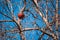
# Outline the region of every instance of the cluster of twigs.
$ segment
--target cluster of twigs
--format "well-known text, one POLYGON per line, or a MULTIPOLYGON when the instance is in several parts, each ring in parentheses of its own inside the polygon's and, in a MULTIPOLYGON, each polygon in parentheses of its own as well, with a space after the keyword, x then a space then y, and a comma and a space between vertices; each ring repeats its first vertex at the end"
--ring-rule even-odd
MULTIPOLYGON (((48 21, 48 10, 47 3, 48 5, 48 0, 46 0, 46 16, 45 18, 43 14, 40 10, 40 8, 38 4, 38 0, 34 0, 32 1, 36 7, 34 7, 34 8, 38 14, 42 17, 43 20, 46 24, 46 28, 39 28, 38 26, 35 28, 24 28, 24 30, 19 22, 20 21, 15 19, 17 18, 14 16, 14 12, 12 11, 14 11, 12 7, 12 2, 11 4, 10 0, 5 0, 5 2, 3 2, 5 6, 6 4, 9 10, 12 9, 10 12, 10 13, 12 16, 12 18, 10 17, 6 14, 0 11, 0 14, 4 15, 6 17, 12 19, 10 20, 0 20, 0 22, 15 22, 17 24, 18 28, 19 29, 14 29, 2 32, 0 34, 2 34, 6 32, 13 32, 15 31, 19 32, 22 38, 22 40, 26 40, 24 35, 23 32, 25 31, 38 30, 42 32, 43 33, 41 36, 40 34, 39 40, 42 40, 40 39, 44 36, 43 35, 46 34, 51 37, 55 40, 58 40, 58 24, 59 26, 58 19, 59 21, 58 15, 59 17, 58 12, 58 0, 56 0, 56 9, 54 14, 56 15, 53 17, 52 16, 53 20, 50 24, 48 21), (54 33, 51 26, 53 25, 56 24, 56 30, 57 32, 56 31, 57 34, 54 33), (10 6, 7 5, 10 4, 10 6), (49 30, 49 32, 46 31, 49 30)), ((26 4, 26 0, 24 0, 24 6, 21 10, 20 12, 28 11, 30 10, 25 10, 26 4)), ((34 18, 36 18, 33 14, 34 13, 30 13, 32 14, 34 18)), ((5 7, 3 6, 2 6, 3 8, 5 7)), ((6 10, 4 11, 9 11, 7 10, 6 10)), ((50 38, 46 39, 48 40, 50 38)), ((1 7, 1 3, 0 5, 1 7)))

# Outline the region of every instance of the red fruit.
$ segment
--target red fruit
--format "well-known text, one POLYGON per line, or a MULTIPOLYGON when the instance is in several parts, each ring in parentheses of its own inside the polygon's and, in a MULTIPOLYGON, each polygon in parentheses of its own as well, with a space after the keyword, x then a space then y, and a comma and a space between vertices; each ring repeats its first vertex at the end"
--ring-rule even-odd
POLYGON ((24 14, 23 13, 19 13, 18 16, 19 19, 23 19, 24 18, 24 14))

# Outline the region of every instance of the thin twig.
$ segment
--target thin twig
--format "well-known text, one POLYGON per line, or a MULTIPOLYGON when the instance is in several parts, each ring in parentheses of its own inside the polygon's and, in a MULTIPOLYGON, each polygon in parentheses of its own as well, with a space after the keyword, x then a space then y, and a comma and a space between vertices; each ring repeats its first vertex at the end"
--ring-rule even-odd
POLYGON ((38 40, 41 40, 44 35, 44 33, 42 33, 39 38, 38 40))
POLYGON ((9 1, 11 0, 6 0, 8 5, 9 10, 11 10, 11 12, 10 12, 13 18, 14 19, 15 19, 13 7, 11 2, 9 1))
POLYGON ((52 29, 49 25, 48 21, 44 16, 39 10, 39 6, 37 6, 39 4, 35 3, 36 5, 36 8, 35 9, 43 19, 44 23, 45 22, 47 26, 46 28, 49 28, 50 31, 52 31, 52 29))
POLYGON ((13 22, 15 21, 9 20, 0 20, 0 22, 13 22))

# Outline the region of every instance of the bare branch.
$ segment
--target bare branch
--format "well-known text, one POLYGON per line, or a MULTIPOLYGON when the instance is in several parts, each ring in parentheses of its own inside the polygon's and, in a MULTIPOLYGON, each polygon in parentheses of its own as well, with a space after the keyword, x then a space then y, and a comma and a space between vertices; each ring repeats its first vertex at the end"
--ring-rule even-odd
POLYGON ((52 29, 49 25, 48 21, 47 20, 40 11, 36 8, 35 9, 40 15, 43 19, 43 20, 46 24, 48 29, 49 28, 51 32, 52 30, 52 29))
POLYGON ((51 34, 45 31, 45 29, 43 29, 36 27, 38 28, 24 28, 22 32, 25 31, 36 30, 38 30, 44 33, 45 34, 46 34, 51 37, 55 39, 58 39, 56 35, 53 33, 51 34))
POLYGON ((45 33, 42 33, 39 38, 38 40, 41 40, 44 34, 45 33))
POLYGON ((13 28, 15 29, 8 30, 1 32, 0 31, 0 35, 2 35, 7 32, 18 32, 19 34, 19 30, 17 28, 13 28))
POLYGON ((23 31, 27 31, 34 30, 38 30, 38 28, 24 28, 23 31))
MULTIPOLYGON (((22 31, 22 25, 18 23, 20 23, 20 19, 17 20, 19 21, 15 20, 15 22, 17 25, 20 32, 19 32, 22 38, 22 40, 26 40, 22 31)), ((20 13, 24 11, 26 6, 26 0, 24 0, 24 6, 21 10, 20 13)), ((20 7, 19 6, 19 8, 20 8, 20 7)))
POLYGON ((34 0, 34 2, 38 8, 38 4, 37 1, 39 0, 34 0))
POLYGON ((0 22, 13 22, 15 21, 9 20, 0 20, 0 22))
POLYGON ((56 16, 56 30, 58 30, 58 0, 56 0, 56 14, 55 12, 56 16))
POLYGON ((48 0, 46 0, 46 18, 48 22, 48 8, 47 6, 48 2, 47 4, 48 0))
POLYGON ((37 9, 36 7, 35 9, 43 19, 43 20, 46 24, 48 29, 49 28, 51 32, 52 30, 52 29, 49 25, 48 21, 44 16, 39 10, 39 7, 36 1, 38 1, 36 0, 34 1, 33 1, 36 5, 37 9))
MULTIPOLYGON (((24 0, 24 5, 20 12, 20 13, 24 11, 26 6, 26 0, 24 0)), ((21 8, 19 7, 18 5, 19 9, 21 8)))

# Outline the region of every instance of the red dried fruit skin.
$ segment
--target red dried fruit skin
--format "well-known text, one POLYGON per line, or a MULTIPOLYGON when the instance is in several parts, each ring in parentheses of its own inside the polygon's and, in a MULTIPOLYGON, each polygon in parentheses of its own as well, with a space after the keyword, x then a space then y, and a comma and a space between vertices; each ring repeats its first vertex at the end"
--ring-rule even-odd
POLYGON ((24 18, 24 14, 23 13, 19 13, 18 16, 19 19, 23 19, 24 18))

